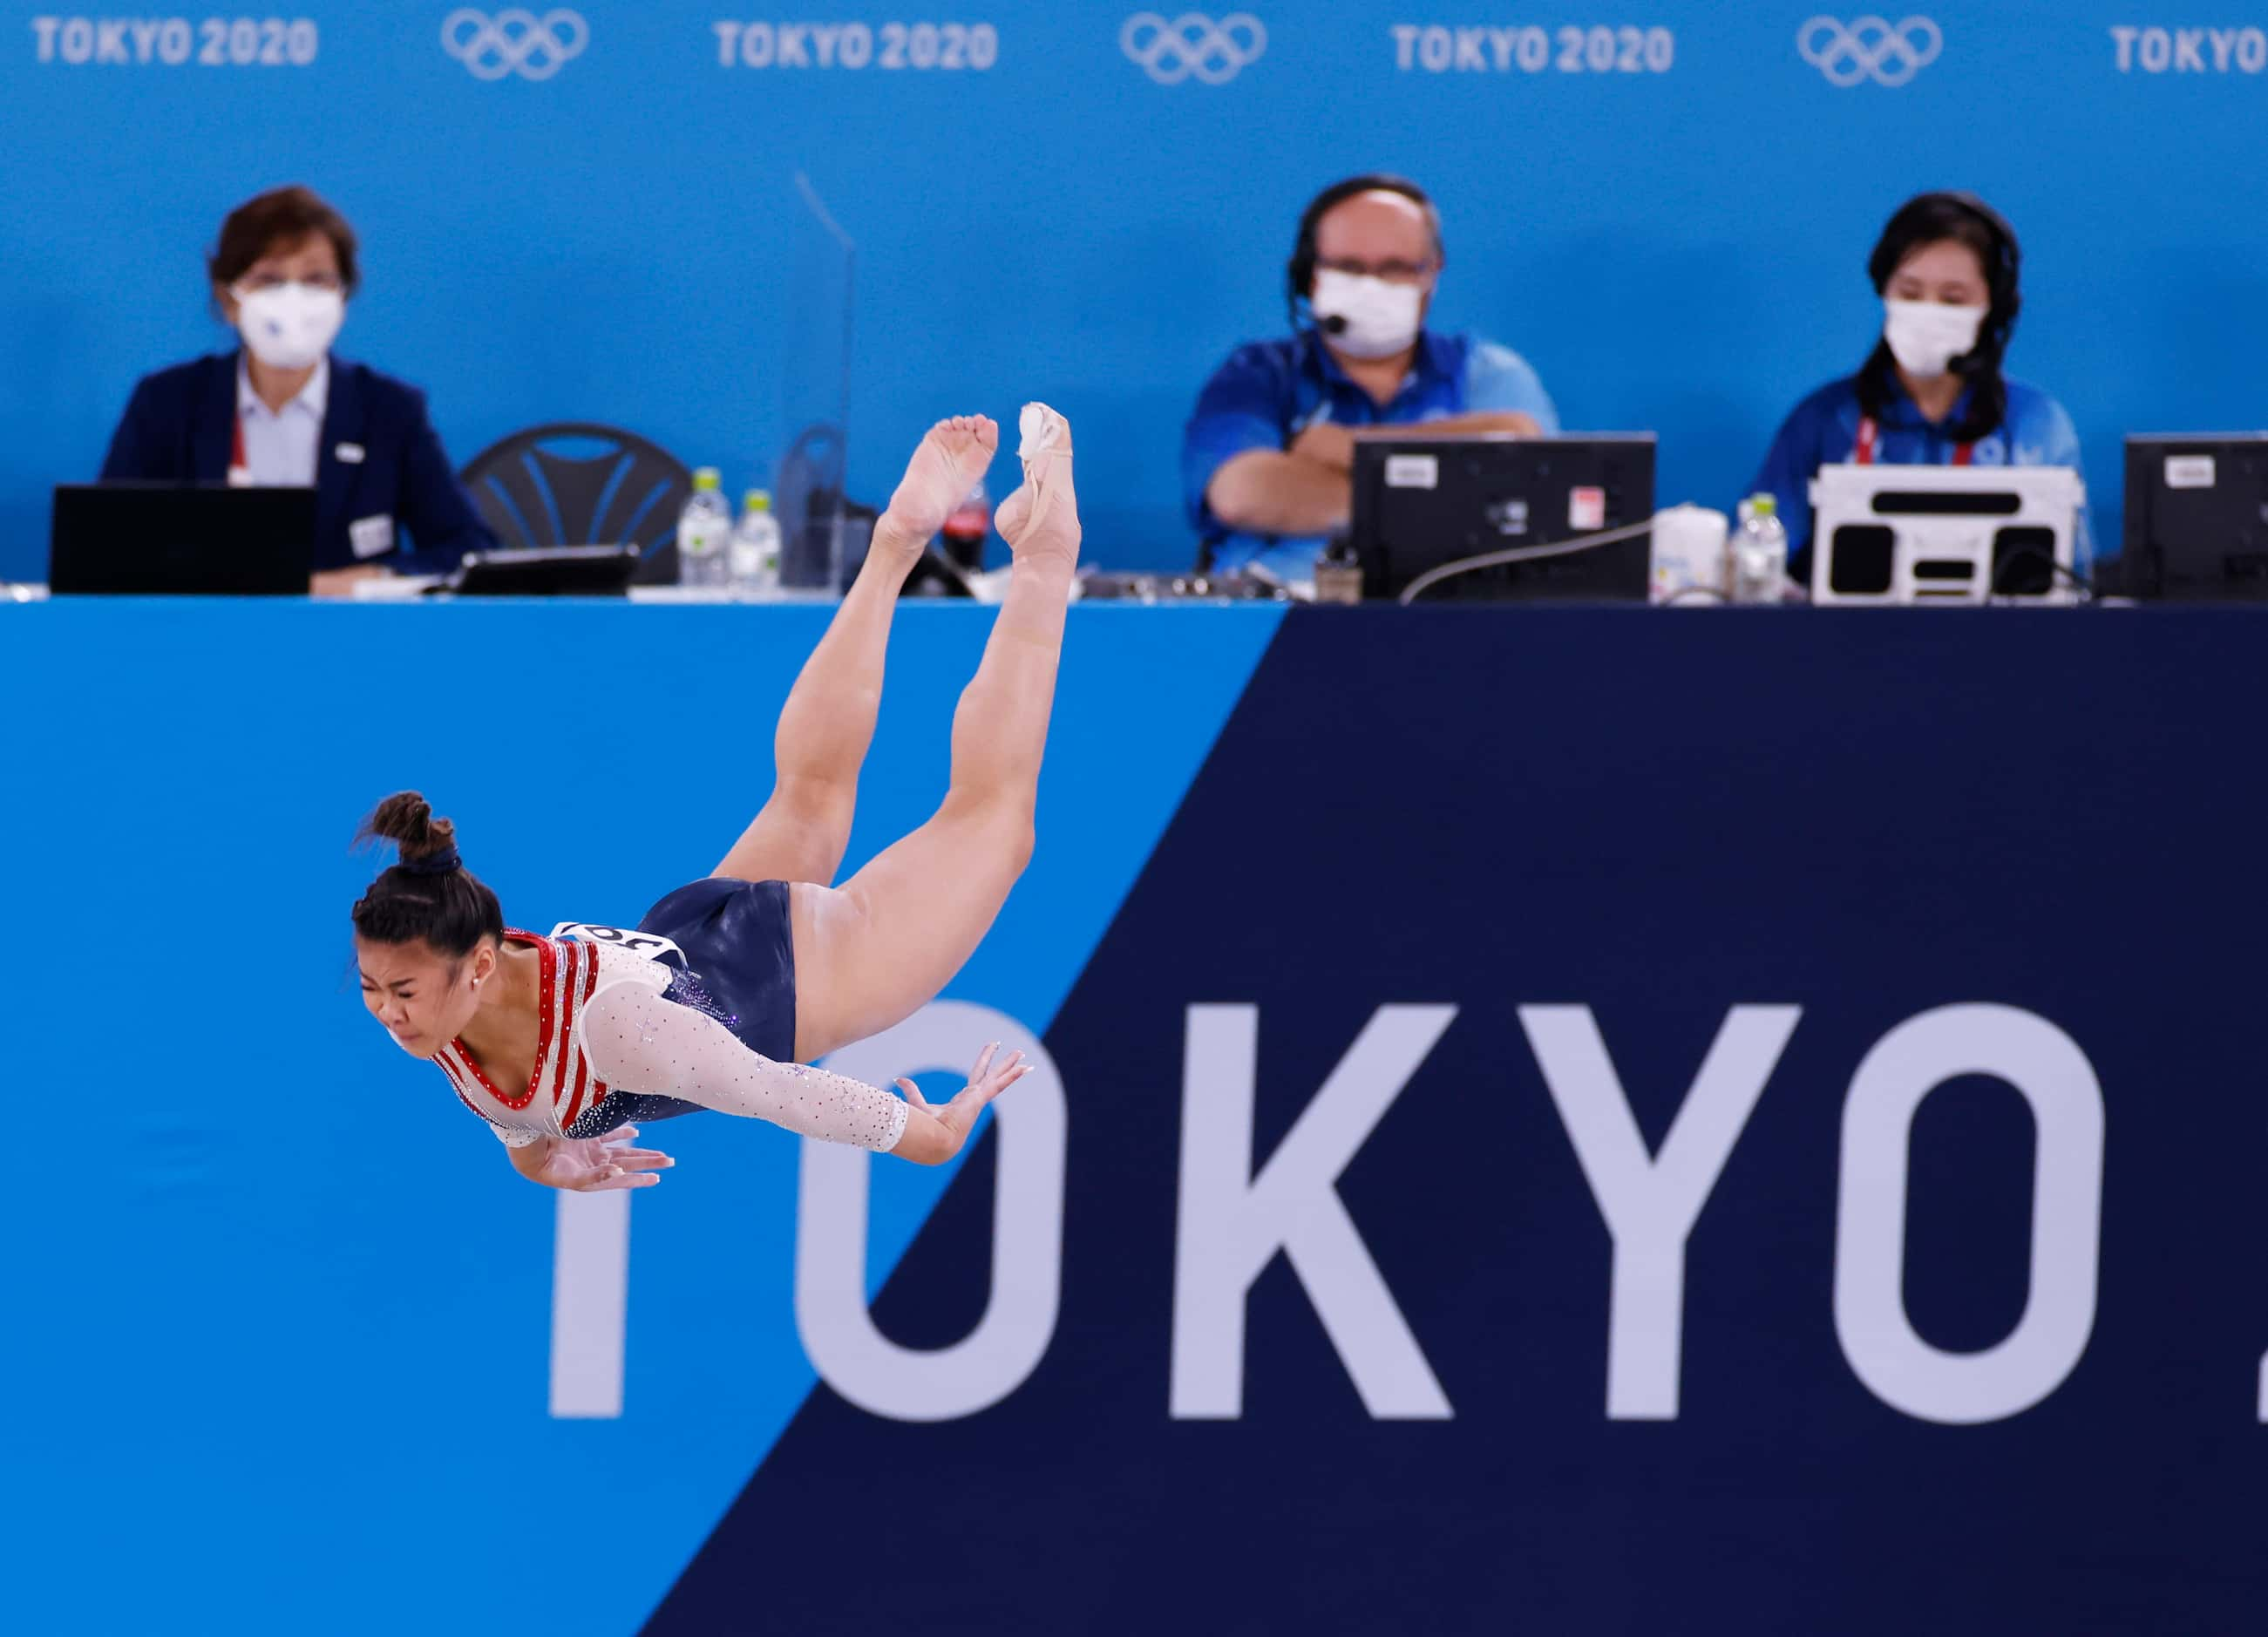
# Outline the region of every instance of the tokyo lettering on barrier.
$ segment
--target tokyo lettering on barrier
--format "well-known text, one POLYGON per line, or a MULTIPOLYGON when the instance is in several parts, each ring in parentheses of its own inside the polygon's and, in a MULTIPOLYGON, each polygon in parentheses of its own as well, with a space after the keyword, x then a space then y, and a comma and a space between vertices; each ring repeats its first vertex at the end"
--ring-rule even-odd
POLYGON ((2116 66, 2120 73, 2174 74, 2228 74, 2236 72, 2257 77, 2268 70, 2268 32, 2258 26, 2181 27, 2114 26, 2109 31, 2113 41, 2116 66))
POLYGON ((320 43, 318 26, 309 18, 146 17, 113 18, 41 16, 29 19, 38 63, 102 66, 306 67, 316 62, 320 43))
POLYGON ((711 25, 718 41, 718 63, 724 68, 913 70, 924 71, 988 70, 997 64, 999 53, 999 33, 992 23, 745 22, 724 19, 711 25))
MULTIPOLYGON (((1946 1426, 1983 1425, 2018 1415, 2049 1398, 2080 1362, 2095 1329, 2106 1125, 2102 1088, 2084 1049, 2055 1022, 2016 1007, 1980 1002, 1935 1007, 1890 1029, 1856 1063, 1843 1102, 1833 1246, 1832 1321, 1847 1368, 1874 1397, 1916 1420, 1946 1426), (1917 1112, 1940 1088, 1979 1073, 2003 1082, 2024 1100, 2036 1138, 2034 1174, 2010 1183, 2033 1191, 2027 1301, 2001 1340, 1982 1352, 1940 1349, 1918 1331, 1909 1312, 1904 1248, 1913 1181, 1908 1158, 1917 1112)), ((1381 1005, 1269 1154, 1252 1153, 1260 1008, 1211 1003, 1188 1007, 1170 1337, 1160 1338, 1173 1419, 1240 1419, 1244 1412, 1246 1307, 1255 1279, 1282 1251, 1373 1419, 1448 1419, 1454 1409, 1338 1191, 1337 1183, 1459 1014, 1455 1005, 1381 1005)), ((1056 1065, 1035 1034, 1012 1017, 967 1002, 939 1002, 855 1050, 843 1071, 880 1081, 939 1066, 973 1030, 1013 1044, 1039 1066, 1022 1100, 1000 1105, 993 1295, 977 1326, 953 1347, 911 1352, 883 1338, 867 1312, 864 1249, 868 1156, 854 1149, 806 1143, 799 1211, 795 1309, 806 1352, 821 1377, 850 1401, 884 1419, 926 1422, 974 1414, 1014 1393, 1044 1359, 1059 1311, 1068 1102, 1056 1065)), ((1797 1005, 1730 1007, 1660 1144, 1650 1151, 1591 1007, 1557 1003, 1513 1008, 1612 1243, 1603 1407, 1609 1421, 1678 1419, 1688 1243, 1801 1020, 1797 1005)), ((619 1416, 628 1273, 628 1198, 562 1196, 555 1292, 552 1414, 619 1416)), ((2261 1419, 2268 1422, 2268 1360, 2261 1361, 2261 1419)))
POLYGON ((1401 24, 1390 28, 1397 70, 1463 73, 1667 74, 1675 63, 1675 40, 1671 29, 1629 25, 1488 26, 1401 24))

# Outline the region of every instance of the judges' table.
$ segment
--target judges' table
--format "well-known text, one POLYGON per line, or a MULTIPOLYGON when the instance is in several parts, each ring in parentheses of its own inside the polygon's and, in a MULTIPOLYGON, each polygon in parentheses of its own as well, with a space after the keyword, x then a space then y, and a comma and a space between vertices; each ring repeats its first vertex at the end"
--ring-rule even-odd
MULTIPOLYGON (((1720 1624, 1842 1633, 2259 1629, 2263 1585, 2260 1025, 2264 620, 2254 611, 1977 613, 1084 607, 1072 611, 1031 873, 947 999, 859 1057, 858 1073, 950 1071, 989 1038, 1029 1039, 1043 1056, 955 1182, 707 1116, 648 1129, 681 1163, 634 1206, 527 1189, 433 1074, 360 1015, 345 917, 376 861, 347 852, 357 817, 392 789, 424 789, 519 925, 623 920, 716 860, 766 793, 772 721, 824 608, 56 602, 0 612, 0 681, 9 696, 0 1069, 23 1117, 8 1198, 19 1327, 4 1368, 19 1414, 5 1521, 33 1628, 156 1629, 224 1599, 239 1630, 493 1629, 712 1631, 761 1606, 782 1630, 1696 1630, 1720 1624), (593 1573, 498 1574, 515 1519, 604 1553, 593 1573), (877 1572, 895 1519, 932 1519, 982 1544, 877 1572)), ((903 611, 851 862, 922 819, 944 789, 950 712, 989 629, 980 608, 903 611)))

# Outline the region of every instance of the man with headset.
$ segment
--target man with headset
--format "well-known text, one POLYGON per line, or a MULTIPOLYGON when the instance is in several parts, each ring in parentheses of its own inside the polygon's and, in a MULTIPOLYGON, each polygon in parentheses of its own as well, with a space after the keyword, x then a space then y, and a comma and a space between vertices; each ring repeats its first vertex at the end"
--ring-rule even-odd
POLYGON ((1285 581, 1309 580, 1325 540, 1349 520, 1354 435, 1362 427, 1426 422, 1430 430, 1556 434, 1557 414, 1533 368, 1510 350, 1467 335, 1440 335, 1423 325, 1445 259, 1439 213, 1422 188, 1395 176, 1366 173, 1328 187, 1304 210, 1286 276, 1292 336, 1240 346, 1204 387, 1185 431, 1182 464, 1186 501, 1201 541, 1201 564, 1217 571, 1256 568, 1285 581))

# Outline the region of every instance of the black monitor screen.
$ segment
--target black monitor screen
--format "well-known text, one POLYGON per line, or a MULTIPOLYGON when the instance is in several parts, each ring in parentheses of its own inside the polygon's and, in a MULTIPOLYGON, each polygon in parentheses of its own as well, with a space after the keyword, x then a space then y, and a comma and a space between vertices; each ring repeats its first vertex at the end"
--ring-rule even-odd
MULTIPOLYGON (((1351 540, 1362 568, 1366 597, 1396 597, 1418 578, 1445 564, 1513 548, 1545 546, 1650 522, 1654 508, 1655 439, 1650 435, 1526 439, 1498 437, 1427 439, 1415 427, 1407 438, 1364 438, 1356 443, 1351 540)), ((1647 597, 1651 564, 1651 533, 1640 532, 1630 538, 1576 553, 1459 573, 1426 588, 1424 600, 1642 601, 1647 597)))
POLYGON ((2268 600, 2268 434, 2129 437, 2125 444, 2125 506, 2124 549, 2117 577, 2118 588, 2134 596, 2203 601, 2268 600))

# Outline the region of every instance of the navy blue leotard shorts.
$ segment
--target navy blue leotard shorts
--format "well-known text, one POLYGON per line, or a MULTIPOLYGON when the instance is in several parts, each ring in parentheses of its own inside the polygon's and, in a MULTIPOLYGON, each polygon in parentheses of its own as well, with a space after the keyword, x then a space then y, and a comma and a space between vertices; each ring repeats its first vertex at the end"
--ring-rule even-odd
MULTIPOLYGON (((715 1017, 752 1050, 777 1062, 794 1061, 796 1009, 795 970, 787 884, 777 881, 754 882, 726 877, 709 877, 679 888, 652 905, 636 930, 667 938, 682 952, 683 962, 664 957, 677 970, 665 997, 715 1017)), ((699 1111, 701 1104, 656 1095, 612 1091, 568 1129, 569 1137, 595 1137, 620 1126, 699 1111)))

